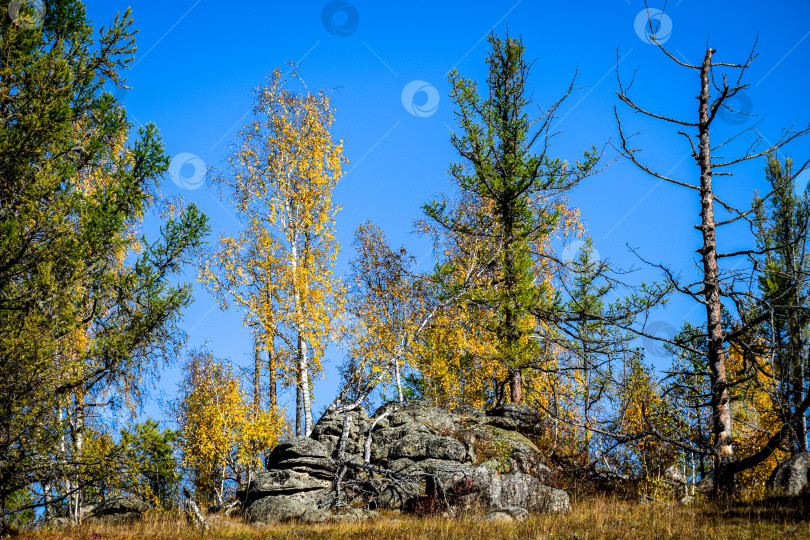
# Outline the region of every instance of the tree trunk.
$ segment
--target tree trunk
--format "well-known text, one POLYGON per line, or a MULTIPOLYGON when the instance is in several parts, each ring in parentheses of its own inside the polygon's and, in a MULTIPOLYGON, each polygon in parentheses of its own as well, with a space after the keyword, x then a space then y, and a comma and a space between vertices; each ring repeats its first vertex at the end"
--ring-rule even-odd
POLYGON ((48 521, 48 519, 55 516, 54 509, 52 487, 50 480, 43 482, 43 496, 44 502, 43 517, 44 521, 48 521))
MULTIPOLYGON (((63 462, 62 467, 66 467, 71 461, 68 452, 68 446, 67 439, 69 436, 69 429, 70 419, 68 418, 67 427, 65 420, 65 411, 68 407, 59 402, 57 412, 58 429, 60 434, 58 445, 58 451, 60 458, 63 462)), ((64 478, 64 491, 63 495, 67 506, 66 515, 68 519, 73 520, 72 509, 72 495, 73 488, 72 477, 67 473, 64 478)))
MULTIPOLYGON (((795 376, 794 403, 793 402, 794 411, 800 410, 801 405, 805 398, 804 383, 804 367, 801 357, 797 356, 797 372, 795 376)), ((808 452, 808 439, 807 418, 805 414, 801 414, 796 419, 796 424, 794 428, 799 453, 800 452, 808 452)))
POLYGON ((501 218, 503 222, 503 249, 504 253, 503 266, 503 278, 505 299, 502 299, 503 321, 502 336, 498 336, 504 343, 500 346, 505 348, 506 363, 509 370, 511 395, 511 401, 518 404, 522 403, 522 380, 519 368, 520 357, 517 353, 519 338, 517 306, 513 302, 517 286, 517 271, 515 267, 514 252, 514 231, 512 214, 508 205, 504 204, 501 209, 501 218))
POLYGON ((223 462, 220 475, 218 488, 215 492, 215 502, 216 506, 222 506, 224 498, 224 493, 226 473, 226 464, 223 462))
POLYGON ((710 400, 713 417, 713 427, 715 458, 715 490, 719 493, 729 494, 735 490, 735 475, 728 469, 734 458, 732 444, 732 430, 729 398, 726 373, 726 354, 722 327, 720 298, 713 202, 711 149, 709 139, 710 116, 709 107, 709 92, 711 60, 714 49, 708 48, 700 71, 701 91, 699 98, 699 149, 698 162, 700 169, 701 223, 698 227, 702 232, 703 245, 699 251, 702 255, 704 278, 704 296, 706 307, 708 339, 708 359, 711 387, 711 396, 710 400))
POLYGON ((313 422, 312 418, 310 394, 310 383, 308 365, 308 355, 307 344, 303 334, 303 328, 304 312, 302 304, 299 270, 299 256, 307 257, 308 241, 304 244, 303 254, 299 254, 298 243, 293 232, 293 239, 291 243, 291 255, 290 259, 294 292, 294 306, 296 318, 296 329, 298 333, 297 341, 298 375, 300 404, 297 413, 297 431, 302 431, 303 436, 310 436, 313 422), (303 429, 299 428, 302 416, 301 409, 303 409, 303 429))
POLYGON ((400 368, 399 360, 395 357, 394 362, 395 378, 398 395, 398 401, 400 405, 404 403, 404 397, 402 389, 401 381, 400 368))
POLYGON ((510 379, 511 399, 512 403, 518 404, 522 404, 523 394, 523 386, 522 375, 519 370, 515 369, 510 374, 510 379))
MULTIPOLYGON (((271 412, 273 415, 277 415, 277 392, 276 369, 276 359, 273 335, 272 332, 267 344, 268 362, 268 399, 271 412)), ((270 468, 270 452, 265 453, 265 468, 270 468)))
POLYGON ((261 369, 262 365, 261 356, 261 342, 257 334, 255 338, 254 349, 254 372, 253 376, 254 380, 253 399, 253 403, 255 414, 258 414, 261 408, 261 369))
POLYGON ((299 344, 299 367, 300 375, 302 403, 304 424, 303 429, 303 435, 307 436, 311 435, 313 424, 312 409, 311 405, 309 372, 308 365, 308 350, 306 341, 299 335, 298 346, 299 344))
MULTIPOLYGON (((73 458, 77 463, 81 462, 83 455, 84 429, 85 423, 85 411, 83 403, 77 398, 77 400, 73 430, 74 434, 74 447, 73 458)), ((80 480, 77 475, 74 489, 76 490, 72 497, 73 505, 72 510, 75 522, 79 523, 81 519, 82 509, 82 494, 80 488, 80 480)))
POLYGON ((301 430, 303 413, 302 398, 301 383, 300 372, 297 377, 296 392, 296 406, 295 429, 295 435, 298 436, 302 435, 301 430))
POLYGON ((272 339, 270 339, 267 345, 268 359, 268 394, 269 404, 272 410, 275 410, 277 406, 276 367, 276 361, 274 343, 272 339))
MULTIPOLYGON (((799 318, 795 307, 790 310, 791 361, 793 368, 793 390, 792 403, 794 412, 798 412, 805 397, 805 367, 803 355, 804 343, 801 324, 798 319, 799 318)), ((805 414, 801 414, 796 417, 794 428, 796 440, 796 447, 799 452, 808 452, 807 418, 805 414)), ((802 301, 799 294, 799 287, 803 278, 801 269, 797 268, 794 250, 794 246, 789 246, 790 254, 789 259, 791 266, 790 271, 794 283, 793 290, 793 306, 802 306, 802 301)))
MULTIPOLYGON (((583 375, 584 379, 583 384, 583 417, 586 426, 590 426, 590 420, 589 416, 591 404, 590 399, 591 396, 590 391, 590 382, 591 368, 589 360, 589 352, 586 346, 583 352, 583 365, 584 371, 583 375)), ((586 462, 590 459, 590 435, 591 433, 589 429, 585 429, 583 436, 583 452, 586 462)))

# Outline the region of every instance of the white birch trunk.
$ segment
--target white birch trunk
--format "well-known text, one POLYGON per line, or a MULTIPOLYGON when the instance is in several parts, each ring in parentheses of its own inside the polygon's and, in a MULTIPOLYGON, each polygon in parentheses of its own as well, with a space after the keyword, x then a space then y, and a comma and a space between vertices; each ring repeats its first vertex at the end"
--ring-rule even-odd
POLYGON ((308 351, 306 341, 299 336, 299 368, 301 375, 301 384, 302 400, 304 416, 304 436, 310 436, 313 428, 313 420, 310 393, 310 383, 308 365, 308 351))
MULTIPOLYGON (((59 454, 61 462, 58 466, 62 468, 67 467, 68 460, 67 439, 68 435, 65 431, 65 416, 64 407, 60 404, 57 411, 58 429, 60 430, 59 445, 59 454)), ((71 494, 73 490, 72 479, 69 474, 64 477, 64 494, 67 504, 67 518, 73 520, 72 509, 73 507, 71 494)))
MULTIPOLYGON (((82 455, 84 438, 85 412, 84 405, 77 400, 76 409, 74 413, 74 418, 72 423, 73 441, 73 460, 78 463, 81 459, 82 455)), ((77 478, 73 488, 77 491, 71 496, 73 519, 77 524, 81 521, 81 514, 82 506, 81 493, 79 490, 79 478, 77 478)))
POLYGON ((401 406, 404 402, 404 397, 401 383, 400 366, 398 358, 394 358, 394 363, 395 379, 398 395, 398 401, 401 406))
POLYGON ((303 435, 308 436, 311 434, 313 422, 311 407, 309 371, 308 368, 308 354, 307 345, 302 332, 303 316, 302 304, 298 272, 298 248, 296 235, 293 233, 291 243, 291 265, 294 293, 294 303, 297 321, 296 324, 298 335, 298 367, 304 419, 303 435))

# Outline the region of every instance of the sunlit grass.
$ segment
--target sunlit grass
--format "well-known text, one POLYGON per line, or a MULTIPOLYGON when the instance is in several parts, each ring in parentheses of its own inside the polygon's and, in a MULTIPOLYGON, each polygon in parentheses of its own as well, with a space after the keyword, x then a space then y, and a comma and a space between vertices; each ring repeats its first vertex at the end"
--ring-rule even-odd
POLYGON ((705 505, 685 507, 594 497, 576 502, 571 513, 559 516, 546 515, 534 516, 522 523, 495 523, 472 517, 454 519, 438 516, 420 517, 385 514, 378 519, 355 523, 338 523, 311 525, 295 523, 254 528, 238 520, 215 519, 211 528, 206 530, 189 526, 182 520, 166 516, 155 516, 125 525, 90 523, 61 530, 37 531, 26 534, 26 538, 100 540, 145 538, 155 540, 179 538, 268 539, 350 539, 357 538, 390 539, 464 539, 482 538, 505 539, 547 538, 721 538, 730 540, 783 538, 787 539, 810 538, 810 525, 807 520, 808 509, 807 505, 786 505, 758 503, 734 505, 724 508, 705 505))

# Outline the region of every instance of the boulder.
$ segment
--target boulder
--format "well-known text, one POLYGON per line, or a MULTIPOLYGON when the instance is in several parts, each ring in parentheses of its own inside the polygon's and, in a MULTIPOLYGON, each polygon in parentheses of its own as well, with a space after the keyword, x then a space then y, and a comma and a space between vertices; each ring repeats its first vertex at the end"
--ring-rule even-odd
MULTIPOLYGON (((372 434, 372 449, 371 458, 372 462, 378 462, 383 460, 394 459, 401 457, 411 457, 400 455, 396 456, 392 455, 393 446, 400 441, 410 436, 411 438, 432 435, 436 435, 436 431, 421 423, 412 422, 399 425, 375 430, 372 434)), ((365 441, 365 437, 363 437, 363 444, 365 441)))
POLYGON ((569 496, 565 491, 544 485, 536 477, 521 473, 515 474, 505 474, 496 476, 495 481, 491 484, 488 495, 490 500, 490 505, 497 508, 516 506, 523 508, 532 513, 564 513, 570 511, 571 507, 569 496))
POLYGON ((327 448, 315 439, 310 437, 299 436, 288 439, 281 442, 274 448, 269 457, 269 464, 272 465, 286 459, 292 459, 305 457, 322 458, 329 458, 329 452, 327 448))
MULTIPOLYGON (((403 411, 395 411, 390 413, 387 417, 380 420, 380 422, 387 422, 388 427, 397 427, 415 422, 413 416, 403 411)), ((379 427, 379 421, 378 424, 379 427)))
POLYGON ((44 521, 42 525, 44 529, 60 529, 67 528, 73 525, 73 521, 70 519, 65 517, 61 517, 51 516, 44 521))
POLYGON ((463 444, 453 437, 449 436, 435 435, 427 433, 410 432, 392 444, 388 450, 388 459, 408 458, 417 461, 428 459, 441 459, 461 462, 465 460, 467 452, 463 444))
POLYGON ((425 471, 435 476, 435 479, 429 479, 426 488, 426 492, 429 496, 441 497, 440 486, 452 507, 465 512, 472 512, 490 508, 489 501, 486 497, 486 492, 498 472, 484 464, 476 466, 443 460, 428 460, 421 464, 425 471))
POLYGON ((424 424, 440 432, 448 434, 453 432, 456 418, 451 413, 444 409, 435 406, 426 401, 418 400, 407 402, 398 412, 391 415, 406 414, 412 417, 412 421, 424 424))
POLYGON ((476 407, 462 406, 450 412, 424 401, 411 401, 402 406, 388 403, 377 410, 371 418, 361 409, 351 412, 352 420, 345 448, 345 456, 355 461, 363 462, 364 446, 372 426, 370 464, 400 473, 418 475, 414 478, 396 479, 378 475, 371 481, 357 468, 349 466, 344 473, 340 504, 336 504, 333 482, 339 466, 337 452, 346 414, 331 414, 319 419, 310 437, 296 437, 280 443, 268 458, 268 470, 256 474, 248 486, 236 495, 246 503, 248 517, 253 524, 298 520, 312 523, 327 520, 357 520, 373 515, 366 510, 375 508, 401 511, 435 509, 445 505, 437 499, 440 484, 453 512, 473 512, 486 514, 486 519, 496 521, 523 520, 531 512, 565 512, 571 507, 565 491, 547 487, 540 481, 551 472, 541 462, 537 446, 523 434, 538 433, 541 423, 540 413, 525 405, 506 404, 486 412, 476 407))
POLYGON ((787 459, 778 465, 771 475, 768 481, 768 487, 775 492, 781 495, 790 496, 798 496, 808 487, 808 475, 810 472, 810 452, 804 452, 795 455, 787 459))
POLYGON ((254 501, 267 497, 290 496, 310 492, 320 494, 332 486, 331 480, 318 478, 311 475, 291 470, 281 469, 273 469, 257 472, 247 487, 247 493, 243 490, 237 491, 236 495, 238 499, 247 501, 247 505, 251 506, 254 501))
POLYGON ((247 514, 249 521, 254 524, 267 524, 297 520, 309 523, 323 522, 329 519, 331 515, 328 509, 318 508, 318 497, 314 494, 298 494, 294 495, 280 495, 268 496, 258 499, 248 507, 247 514))
POLYGON ((336 466, 333 460, 326 458, 301 457, 299 458, 286 459, 274 464, 274 468, 298 472, 324 479, 332 479, 336 470, 336 466))
POLYGON ((526 520, 529 516, 528 510, 518 507, 509 507, 507 508, 498 509, 483 516, 481 519, 486 521, 501 522, 512 522, 517 521, 521 522, 526 520))
POLYGON ((487 417, 484 410, 470 405, 462 405, 453 410, 453 412, 458 419, 461 425, 473 423, 474 424, 479 424, 486 423, 487 417))
POLYGON ((332 514, 330 518, 331 521, 340 523, 344 522, 349 523, 356 523, 380 516, 379 512, 374 510, 358 509, 350 507, 342 507, 332 514))
POLYGON ((332 479, 336 468, 333 461, 329 456, 330 451, 327 446, 309 437, 295 437, 279 443, 269 455, 268 464, 270 469, 286 470, 309 475, 324 479, 332 479))
POLYGON ((474 424, 458 429, 457 434, 462 440, 471 444, 474 450, 475 457, 472 461, 479 459, 493 459, 502 465, 498 468, 503 472, 522 472, 532 474, 545 474, 549 471, 540 462, 539 450, 533 442, 518 432, 505 430, 492 425, 474 424))
MULTIPOLYGON (((332 457, 336 454, 340 438, 342 434, 345 414, 331 414, 320 419, 313 429, 310 438, 317 441, 326 449, 327 457, 332 457)), ((362 445, 370 423, 366 412, 361 408, 350 413, 352 417, 349 434, 346 443, 345 451, 351 454, 362 454, 362 445)))
MULTIPOLYGON (((403 480, 398 482, 389 482, 384 486, 376 500, 377 507, 381 509, 400 510, 404 509, 416 499, 425 493, 423 483, 418 480, 409 481, 403 480)), ((393 461, 388 464, 388 468, 395 472, 406 474, 412 474, 425 472, 413 461, 406 458, 402 458, 393 461)))
POLYGON ((94 506, 92 512, 89 517, 105 521, 120 522, 127 521, 140 518, 142 514, 149 509, 149 505, 140 499, 132 495, 117 495, 103 500, 94 506))
POLYGON ((490 422, 504 429, 514 429, 523 433, 534 434, 541 433, 543 424, 543 418, 538 411, 530 406, 523 404, 505 403, 487 411, 486 414, 490 418, 490 422))
MULTIPOLYGON (((485 465, 476 466, 433 461, 429 463, 425 470, 435 475, 456 507, 463 511, 476 512, 485 509, 497 509, 511 507, 520 507, 532 513, 562 513, 570 510, 570 499, 565 491, 545 486, 535 477, 524 473, 508 474, 499 474, 497 470, 485 465)), ((429 485, 428 494, 437 494, 436 485, 429 485)))
POLYGON ((516 431, 520 428, 520 424, 518 421, 511 418, 498 416, 488 417, 486 420, 486 424, 499 428, 503 430, 516 431))

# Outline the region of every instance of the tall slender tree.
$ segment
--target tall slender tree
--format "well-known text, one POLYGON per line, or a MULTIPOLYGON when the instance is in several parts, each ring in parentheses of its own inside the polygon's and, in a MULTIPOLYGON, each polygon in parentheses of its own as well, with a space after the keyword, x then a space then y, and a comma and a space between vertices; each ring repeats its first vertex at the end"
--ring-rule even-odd
POLYGON ((427 307, 424 277, 415 272, 415 259, 402 247, 396 250, 391 249, 382 231, 371 222, 364 222, 356 229, 354 245, 358 252, 356 257, 350 261, 349 287, 347 309, 353 320, 349 327, 350 357, 366 364, 367 378, 374 379, 382 370, 390 373, 388 380, 394 383, 398 402, 402 403, 404 399, 402 378, 411 355, 400 357, 392 353, 407 344, 419 324, 420 316, 427 307))
POLYGON ((572 165, 548 154, 554 113, 572 90, 570 85, 564 96, 538 118, 532 118, 529 111, 532 101, 527 88, 532 63, 526 60, 522 40, 507 35, 504 40, 493 35, 489 40, 491 51, 487 59, 488 73, 483 94, 479 93, 477 84, 453 71, 450 78, 461 134, 454 134, 451 140, 462 161, 451 166, 450 173, 462 196, 470 195, 481 200, 483 213, 478 220, 479 228, 471 229, 464 217, 447 211, 446 202, 436 201, 425 206, 425 214, 450 234, 476 237, 488 243, 492 254, 497 254, 484 283, 467 297, 468 305, 490 307, 493 316, 486 324, 495 337, 496 349, 493 354, 508 370, 512 402, 519 403, 523 400, 523 372, 538 361, 539 348, 534 336, 539 323, 531 311, 553 297, 542 275, 543 244, 562 227, 565 216, 564 205, 560 204, 563 194, 585 177, 593 173, 600 157, 596 149, 586 150, 582 161, 572 165))
POLYGON ((769 371, 775 380, 773 399, 792 413, 790 438, 793 452, 808 452, 807 413, 800 412, 808 392, 808 329, 810 325, 810 312, 807 307, 810 296, 810 255, 807 251, 810 226, 810 200, 806 191, 797 193, 796 178, 802 169, 795 170, 792 162, 788 157, 783 164, 774 153, 767 156, 765 172, 771 191, 766 197, 756 198, 754 202, 755 214, 754 224, 760 250, 765 252, 759 282, 760 294, 753 311, 769 313, 756 337, 769 344, 768 350, 772 351, 774 362, 769 371))
POLYGON ((313 426, 311 397, 313 376, 320 370, 320 360, 330 335, 330 323, 343 308, 343 287, 333 273, 338 246, 335 236, 335 216, 339 208, 332 203, 332 192, 342 174, 343 156, 342 143, 333 141, 329 131, 334 120, 334 113, 327 91, 295 93, 280 70, 275 70, 257 91, 253 112, 254 120, 241 130, 236 148, 229 158, 229 171, 215 175, 214 179, 234 202, 237 214, 246 226, 238 237, 221 237, 217 249, 202 263, 201 278, 216 293, 226 307, 229 297, 246 309, 246 317, 254 322, 260 337, 271 352, 271 358, 293 359, 280 367, 296 387, 301 406, 296 412, 296 431, 308 436, 313 426))
MULTIPOLYGON (((718 249, 717 230, 742 220, 750 220, 751 210, 738 210, 720 199, 715 190, 715 177, 733 175, 730 167, 765 156, 796 138, 810 133, 810 127, 798 130, 786 130, 776 142, 761 150, 762 137, 755 126, 734 134, 718 144, 711 143, 712 128, 722 108, 737 112, 730 108, 733 98, 748 87, 741 80, 756 56, 753 49, 744 63, 719 62, 714 59, 715 49, 707 46, 701 64, 695 65, 678 59, 651 35, 651 40, 656 43, 667 58, 696 75, 699 81, 698 104, 695 117, 690 119, 675 118, 653 112, 642 107, 629 97, 632 81, 626 86, 617 72, 619 99, 633 111, 670 124, 688 141, 690 153, 699 175, 697 184, 659 172, 638 158, 639 149, 632 146, 618 113, 614 108, 620 136, 620 153, 644 172, 658 179, 692 191, 699 205, 700 221, 694 226, 700 233, 700 276, 695 282, 687 285, 680 284, 673 273, 663 267, 665 274, 673 287, 703 305, 705 312, 705 333, 713 428, 713 441, 707 449, 684 445, 689 451, 713 457, 715 486, 718 492, 727 495, 736 491, 736 474, 768 458, 786 434, 782 428, 760 451, 739 459, 734 454, 730 385, 736 384, 729 377, 727 347, 768 317, 760 312, 750 317, 739 309, 735 315, 743 320, 732 329, 723 323, 724 300, 742 307, 749 296, 736 285, 746 282, 740 271, 721 271, 721 261, 737 257, 749 257, 762 252, 756 249, 723 252, 718 249), (752 142, 735 157, 718 157, 718 147, 727 154, 740 135, 751 134, 752 142)), ((697 354, 702 353, 687 341, 669 341, 672 344, 697 354)))

